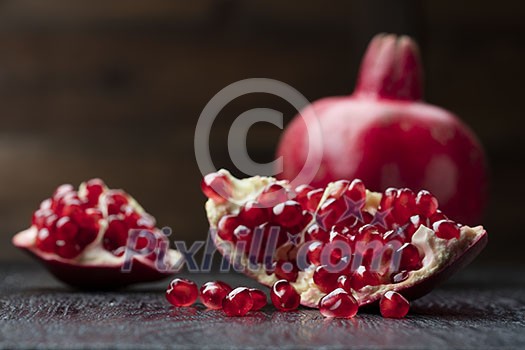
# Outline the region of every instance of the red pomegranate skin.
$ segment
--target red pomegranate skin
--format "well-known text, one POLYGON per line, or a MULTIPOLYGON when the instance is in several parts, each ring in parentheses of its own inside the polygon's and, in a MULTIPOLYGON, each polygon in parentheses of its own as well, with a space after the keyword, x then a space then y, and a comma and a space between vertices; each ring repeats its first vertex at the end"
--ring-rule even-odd
POLYGON ((302 178, 313 178, 309 183, 315 187, 323 187, 333 181, 343 178, 351 179, 356 178, 362 179, 371 191, 383 191, 389 187, 407 187, 417 191, 421 189, 429 190, 438 198, 440 207, 452 219, 472 225, 481 219, 486 200, 487 176, 485 156, 479 141, 470 129, 448 110, 422 102, 422 75, 417 45, 410 38, 391 35, 378 35, 372 41, 363 60, 356 90, 351 96, 324 98, 313 103, 292 120, 283 133, 277 152, 278 157, 283 157, 283 172, 277 176, 281 179, 295 179, 301 171, 309 151, 307 130, 304 121, 313 115, 317 116, 322 133, 322 160, 319 168, 312 168, 302 173, 302 178))

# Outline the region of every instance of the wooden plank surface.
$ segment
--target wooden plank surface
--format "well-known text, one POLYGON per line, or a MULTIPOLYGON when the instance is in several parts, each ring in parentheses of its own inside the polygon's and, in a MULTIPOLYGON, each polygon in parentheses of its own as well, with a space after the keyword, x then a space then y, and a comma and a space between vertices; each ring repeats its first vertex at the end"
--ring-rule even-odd
MULTIPOLYGON (((474 349, 525 348, 525 278, 519 269, 470 269, 442 287, 414 303, 410 315, 404 320, 385 319, 373 312, 360 314, 351 320, 325 319, 315 310, 301 308, 298 312, 278 313, 270 306, 243 318, 227 318, 219 311, 208 311, 200 305, 188 308, 171 308, 164 299, 163 291, 167 282, 141 286, 119 292, 101 293, 89 293, 70 290, 52 279, 46 272, 34 265, 13 265, 4 267, 0 273, 0 348, 136 348, 152 349, 161 348, 197 348, 201 349, 224 348, 271 348, 290 349, 301 348, 326 349, 353 348, 388 349, 444 349, 451 348, 474 349)), ((238 274, 214 275, 197 274, 190 277, 200 284, 207 280, 219 278, 234 285, 257 285, 252 281, 238 274)))

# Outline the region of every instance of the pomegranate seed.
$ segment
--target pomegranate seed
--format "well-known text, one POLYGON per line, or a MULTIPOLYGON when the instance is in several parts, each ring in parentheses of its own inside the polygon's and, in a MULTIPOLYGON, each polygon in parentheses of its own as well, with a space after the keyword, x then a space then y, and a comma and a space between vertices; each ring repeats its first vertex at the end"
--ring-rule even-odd
POLYGON ((448 220, 448 217, 445 215, 438 209, 429 219, 430 223, 434 223, 441 220, 448 220))
POLYGON ((333 198, 330 198, 324 202, 317 213, 317 217, 316 220, 318 225, 323 229, 330 229, 331 227, 339 222, 341 217, 346 210, 346 206, 343 200, 337 200, 333 198))
POLYGON ((234 239, 234 232, 236 228, 240 225, 239 221, 237 217, 232 215, 224 215, 219 221, 218 226, 218 230, 217 234, 221 239, 229 241, 233 241, 234 239))
POLYGON ((366 286, 375 286, 381 284, 382 280, 380 275, 378 273, 367 270, 364 266, 360 266, 351 276, 350 282, 352 289, 356 290, 360 290, 366 286))
POLYGON ((288 281, 284 280, 279 280, 273 284, 270 294, 272 303, 279 311, 291 311, 297 309, 300 303, 300 296, 292 285, 288 281))
POLYGON ((280 261, 277 261, 274 273, 278 279, 283 279, 291 282, 295 282, 297 279, 299 270, 298 269, 296 265, 289 261, 282 260, 278 260, 280 261))
POLYGON ((311 191, 307 193, 307 199, 305 208, 310 211, 312 212, 316 211, 317 208, 322 197, 324 193, 324 189, 317 189, 311 191))
POLYGON ((70 184, 62 184, 64 185, 60 185, 54 192, 52 197, 56 200, 60 199, 67 193, 74 192, 74 187, 70 184))
POLYGON ((201 188, 204 194, 215 202, 218 203, 223 203, 227 201, 231 198, 232 194, 232 190, 231 183, 229 179, 226 175, 222 173, 217 172, 206 175, 201 182, 201 188))
POLYGON ((305 184, 306 185, 300 185, 295 189, 296 197, 293 199, 300 203, 303 208, 305 208, 308 200, 307 194, 311 191, 315 189, 314 188, 310 186, 305 184))
POLYGON ((57 238, 57 239, 61 239, 67 241, 74 240, 77 234, 79 229, 77 225, 71 221, 72 220, 68 217, 62 217, 57 221, 56 226, 55 234, 57 238))
POLYGON ((124 192, 118 191, 112 191, 112 192, 107 198, 107 209, 108 215, 115 215, 123 212, 123 207, 128 204, 128 200, 124 192))
POLYGON ((200 300, 207 308, 212 309, 221 309, 223 300, 233 289, 227 284, 221 281, 206 282, 200 289, 200 300))
POLYGON ((322 298, 319 303, 319 309, 322 315, 326 317, 345 318, 350 318, 354 317, 357 313, 358 309, 358 304, 354 297, 341 288, 337 288, 322 298))
POLYGON ((353 200, 354 201, 360 201, 366 199, 366 189, 364 183, 360 180, 358 179, 354 179, 350 184, 347 191, 346 192, 346 196, 353 200))
POLYGON ((96 229, 84 228, 80 228, 76 236, 76 241, 80 246, 81 247, 85 247, 91 243, 97 238, 98 234, 98 228, 96 229))
POLYGON ((352 293, 353 288, 352 287, 351 281, 351 277, 350 277, 346 275, 342 275, 338 277, 337 282, 337 288, 341 288, 347 292, 348 293, 352 293))
POLYGON ((234 231, 234 235, 239 242, 243 242, 244 244, 244 250, 247 251, 251 248, 250 247, 252 239, 251 230, 247 227, 243 225, 239 225, 234 231))
POLYGON ((88 181, 87 180, 86 187, 86 195, 87 201, 89 206, 92 207, 96 206, 98 204, 99 198, 103 191, 104 191, 105 185, 103 181, 100 179, 96 178, 88 181))
POLYGON ((254 304, 251 294, 248 288, 242 287, 238 287, 231 291, 224 299, 222 305, 223 309, 227 316, 243 316, 247 314, 252 308, 254 304))
POLYGON ((127 245, 128 233, 128 228, 125 223, 116 216, 110 216, 108 226, 104 234, 103 241, 103 246, 106 250, 110 251, 114 251, 119 248, 127 245))
POLYGON ((52 200, 50 198, 43 200, 38 208, 43 210, 46 209, 51 209, 52 204, 52 200))
POLYGON ((177 307, 183 307, 192 305, 196 300, 198 296, 198 290, 197 285, 192 281, 187 279, 177 278, 170 282, 169 286, 166 292, 166 297, 169 303, 177 307))
POLYGON ((324 243, 318 241, 314 241, 309 244, 309 245, 307 253, 307 257, 310 264, 319 265, 321 264, 321 254, 324 247, 324 243))
POLYGON ((409 275, 408 271, 404 270, 400 272, 394 275, 393 275, 391 279, 393 283, 399 283, 405 281, 407 278, 408 280, 409 275))
POLYGON ((269 208, 273 207, 278 204, 286 201, 289 199, 287 191, 284 187, 278 184, 271 184, 263 190, 257 199, 260 204, 264 207, 269 208))
POLYGON ((244 223, 253 226, 261 225, 269 220, 269 214, 267 209, 255 201, 248 201, 245 205, 240 211, 239 216, 240 220, 244 223))
POLYGON ((328 232, 326 231, 321 229, 317 224, 314 224, 309 227, 307 231, 308 239, 309 241, 313 241, 328 242, 330 236, 328 232))
POLYGON ((444 239, 452 239, 454 238, 459 239, 460 235, 460 229, 454 221, 448 220, 441 220, 433 223, 433 229, 435 232, 437 237, 444 239))
POLYGON ((380 203, 378 210, 381 211, 389 210, 392 208, 397 195, 397 189, 393 188, 387 188, 383 193, 381 198, 380 203))
POLYGON ((298 202, 290 200, 286 201, 287 202, 280 203, 273 207, 273 214, 275 222, 283 227, 290 228, 300 224, 303 218, 302 213, 302 208, 298 202))
POLYGON ((80 246, 74 242, 62 240, 57 240, 56 243, 56 248, 55 250, 56 254, 63 258, 68 259, 72 259, 76 257, 80 254, 81 250, 80 246))
POLYGON ((418 194, 416 200, 417 209, 419 214, 426 218, 430 217, 437 211, 438 207, 438 199, 429 192, 425 190, 421 190, 418 194))
POLYGON ((313 275, 313 280, 314 282, 322 292, 327 293, 333 290, 337 287, 337 283, 339 274, 333 273, 328 271, 325 265, 321 265, 316 268, 313 275))
POLYGON ((55 251, 56 243, 56 239, 52 238, 49 231, 47 228, 42 228, 38 230, 36 241, 36 245, 39 250, 46 252, 51 253, 55 251))
POLYGON ((397 253, 402 255, 401 256, 399 270, 419 270, 422 266, 421 258, 417 247, 409 243, 404 243, 397 251, 397 253))
POLYGON ((251 311, 257 311, 266 306, 267 302, 267 298, 265 293, 259 289, 251 288, 249 291, 253 301, 253 305, 251 311))
POLYGON ((397 196, 394 202, 392 215, 393 214, 395 218, 397 223, 402 224, 406 223, 409 219, 414 214, 416 206, 416 198, 414 193, 412 190, 405 188, 398 190, 397 196))
POLYGON ((53 211, 50 209, 39 209, 33 213, 32 220, 32 225, 34 225, 38 228, 42 228, 45 227, 45 223, 47 218, 50 216, 54 215, 53 211))
POLYGON ((380 308, 381 315, 386 318, 401 318, 405 317, 409 310, 410 305, 408 301, 400 294, 396 292, 392 291, 387 291, 382 297, 379 304, 380 308))

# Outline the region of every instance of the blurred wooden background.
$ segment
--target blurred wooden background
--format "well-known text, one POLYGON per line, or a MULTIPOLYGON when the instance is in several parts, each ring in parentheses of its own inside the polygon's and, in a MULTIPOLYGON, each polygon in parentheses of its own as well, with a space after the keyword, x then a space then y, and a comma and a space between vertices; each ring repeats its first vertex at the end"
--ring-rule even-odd
MULTIPOLYGON (((281 2, 226 0, 208 1, 136 0, 74 1, 0 0, 0 19, 0 260, 26 259, 10 245, 10 236, 28 225, 33 209, 59 185, 65 182, 76 184, 91 177, 102 177, 109 185, 127 189, 164 225, 172 226, 177 238, 191 240, 205 238, 207 227, 199 185, 200 177, 193 154, 193 134, 197 118, 210 98, 228 84, 244 78, 261 77, 277 79, 292 85, 312 101, 324 96, 347 94, 352 91, 359 61, 368 41, 375 33, 383 31, 412 34, 421 43, 426 75, 426 100, 457 112, 477 133, 488 151, 492 173, 491 203, 485 222, 492 240, 480 261, 493 264, 508 261, 522 261, 523 230, 517 226, 523 209, 524 138, 523 93, 525 50, 525 7, 521 1, 475 1, 459 2, 423 1, 291 1, 281 2)), ((227 132, 232 120, 243 111, 256 107, 280 108, 288 120, 294 115, 293 109, 277 98, 255 95, 237 99, 220 114, 210 139, 216 166, 228 166, 227 132)), ((260 124, 250 132, 249 151, 256 160, 270 161, 280 133, 278 128, 260 124)))

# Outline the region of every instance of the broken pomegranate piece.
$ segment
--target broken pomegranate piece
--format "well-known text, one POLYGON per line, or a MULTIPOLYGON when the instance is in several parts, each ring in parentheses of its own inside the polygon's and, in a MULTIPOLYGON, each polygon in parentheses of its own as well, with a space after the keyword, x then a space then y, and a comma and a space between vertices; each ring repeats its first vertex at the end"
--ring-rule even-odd
POLYGON ((246 274, 267 286, 272 286, 271 300, 279 309, 288 309, 281 300, 283 296, 309 307, 318 307, 321 298, 339 288, 355 298, 359 306, 378 304, 381 297, 388 291, 399 292, 409 299, 415 299, 425 294, 451 274, 469 263, 486 246, 487 234, 482 226, 470 227, 449 220, 440 210, 436 197, 427 191, 414 192, 405 188, 400 189, 390 188, 381 193, 370 192, 360 180, 341 180, 331 183, 325 188, 315 188, 305 185, 293 189, 288 182, 260 176, 237 180, 225 169, 206 177, 206 183, 218 182, 216 191, 205 188, 204 193, 209 196, 206 209, 214 242, 220 252, 237 266, 243 266, 246 274), (216 196, 220 192, 228 196, 216 196))
POLYGON ((181 256, 177 251, 169 249, 169 241, 165 234, 155 226, 155 219, 150 215, 128 194, 121 190, 110 189, 99 179, 92 179, 80 185, 78 191, 68 184, 59 186, 50 198, 43 201, 38 209, 33 214, 31 227, 13 236, 13 244, 26 251, 39 260, 59 279, 73 286, 92 289, 100 289, 121 287, 132 283, 153 281, 174 274, 174 267, 179 266, 181 256))

